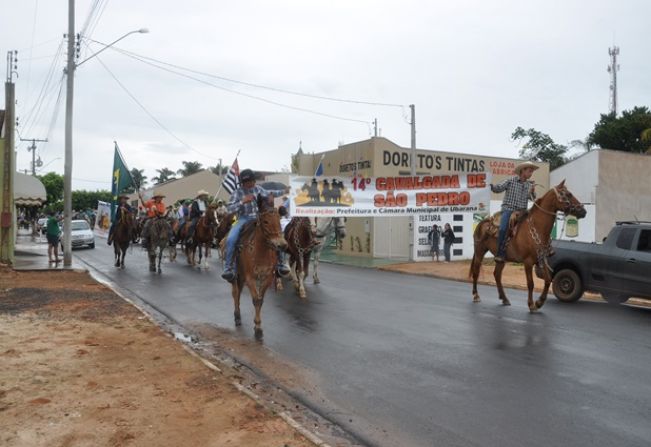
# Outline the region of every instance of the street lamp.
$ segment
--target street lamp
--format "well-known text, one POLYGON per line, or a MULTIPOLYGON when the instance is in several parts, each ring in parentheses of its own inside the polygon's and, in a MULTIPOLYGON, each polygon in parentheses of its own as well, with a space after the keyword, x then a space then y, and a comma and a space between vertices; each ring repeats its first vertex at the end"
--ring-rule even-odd
POLYGON ((72 163, 72 126, 73 106, 74 74, 75 68, 79 66, 121 40, 134 33, 149 33, 148 29, 144 28, 127 33, 84 60, 78 64, 74 63, 75 45, 75 0, 68 0, 69 9, 68 14, 68 42, 67 55, 68 57, 66 70, 67 78, 66 114, 65 123, 65 149, 64 172, 64 251, 63 255, 64 267, 71 266, 72 262, 71 241, 71 221, 72 214, 71 191, 72 163))

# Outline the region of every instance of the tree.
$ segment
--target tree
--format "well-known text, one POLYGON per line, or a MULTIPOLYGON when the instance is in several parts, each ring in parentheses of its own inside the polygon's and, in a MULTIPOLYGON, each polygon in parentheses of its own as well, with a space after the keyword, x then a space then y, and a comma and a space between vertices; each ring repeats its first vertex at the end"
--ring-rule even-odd
POLYGON ((651 128, 649 128, 644 130, 641 134, 641 139, 647 146, 646 153, 650 154, 651 152, 651 128))
POLYGON ((165 168, 155 170, 158 174, 158 176, 152 178, 151 180, 156 184, 167 182, 167 181, 175 179, 175 172, 170 170, 166 167, 163 167, 165 168))
POLYGON ((512 140, 517 141, 527 138, 529 139, 523 145, 519 153, 520 157, 531 161, 548 162, 551 170, 558 168, 567 162, 566 154, 569 147, 554 142, 550 136, 532 128, 526 130, 521 127, 517 127, 511 135, 512 140))
POLYGON ((53 205, 62 200, 64 191, 64 177, 54 172, 50 172, 45 175, 41 176, 37 176, 43 184, 46 190, 47 201, 49 205, 53 205))
POLYGON ((208 168, 210 169, 210 171, 219 176, 223 176, 224 175, 228 172, 229 168, 228 166, 221 166, 221 168, 220 169, 220 165, 217 165, 213 167, 208 168))
POLYGON ((144 169, 131 168, 130 173, 134 183, 135 184, 125 189, 123 192, 128 193, 132 193, 144 187, 147 183, 147 176, 144 175, 144 169))
POLYGON ((72 209, 77 210, 96 209, 98 201, 108 202, 112 202, 112 192, 104 190, 98 191, 77 190, 72 192, 71 203, 72 201, 72 209))
POLYGON ((203 168, 201 163, 194 161, 183 161, 182 163, 184 167, 176 172, 184 177, 197 173, 203 169, 203 168))
POLYGON ((618 117, 613 113, 607 114, 603 114, 586 140, 589 146, 638 153, 644 153, 649 147, 649 143, 643 139, 643 132, 651 127, 651 111, 646 107, 635 107, 631 110, 622 112, 622 116, 618 117))

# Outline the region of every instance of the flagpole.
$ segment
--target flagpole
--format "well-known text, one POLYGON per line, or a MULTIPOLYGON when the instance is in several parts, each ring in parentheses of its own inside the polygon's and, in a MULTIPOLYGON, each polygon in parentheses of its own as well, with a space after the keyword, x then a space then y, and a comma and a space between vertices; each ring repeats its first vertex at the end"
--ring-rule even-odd
POLYGON ((316 178, 319 167, 320 166, 322 162, 325 157, 325 153, 323 153, 315 170, 314 178, 315 176, 316 178))
MULTIPOLYGON (((221 182, 219 184, 219 188, 216 193, 213 197, 213 202, 211 203, 215 203, 219 194, 221 191, 223 185, 223 181, 219 181, 221 182)), ((235 160, 237 160, 241 151, 242 150, 238 150, 235 160)), ((221 171, 220 173, 220 180, 221 180, 221 171)), ((232 168, 232 165, 231 166, 232 168)), ((230 171, 230 168, 229 169, 230 171)))

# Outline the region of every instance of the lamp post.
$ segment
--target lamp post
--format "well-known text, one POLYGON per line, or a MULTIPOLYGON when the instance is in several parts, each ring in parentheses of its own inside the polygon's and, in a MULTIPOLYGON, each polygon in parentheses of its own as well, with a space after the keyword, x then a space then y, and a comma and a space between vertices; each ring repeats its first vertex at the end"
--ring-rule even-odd
POLYGON ((72 160, 72 130, 73 108, 74 78, 74 74, 75 68, 84 63, 106 49, 130 35, 136 33, 148 33, 148 29, 144 28, 127 33, 76 65, 74 60, 75 48, 75 0, 68 0, 69 11, 68 12, 68 38, 66 75, 67 75, 66 94, 65 142, 64 177, 64 254, 63 252, 64 267, 71 266, 72 262, 71 243, 71 229, 72 211, 71 194, 72 160))

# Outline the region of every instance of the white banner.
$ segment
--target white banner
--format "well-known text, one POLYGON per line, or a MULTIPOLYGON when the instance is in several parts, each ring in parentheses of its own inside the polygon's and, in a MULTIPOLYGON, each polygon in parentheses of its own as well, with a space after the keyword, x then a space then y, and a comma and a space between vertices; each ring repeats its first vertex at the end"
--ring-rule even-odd
POLYGON ((95 231, 103 234, 107 235, 111 223, 110 208, 110 203, 106 202, 98 201, 96 216, 95 231))
POLYGON ((361 176, 353 177, 290 177, 290 212, 292 216, 346 216, 350 217, 377 216, 404 216, 434 213, 482 213, 488 210, 490 195, 490 173, 455 173, 436 176, 400 176, 365 178, 361 176))

